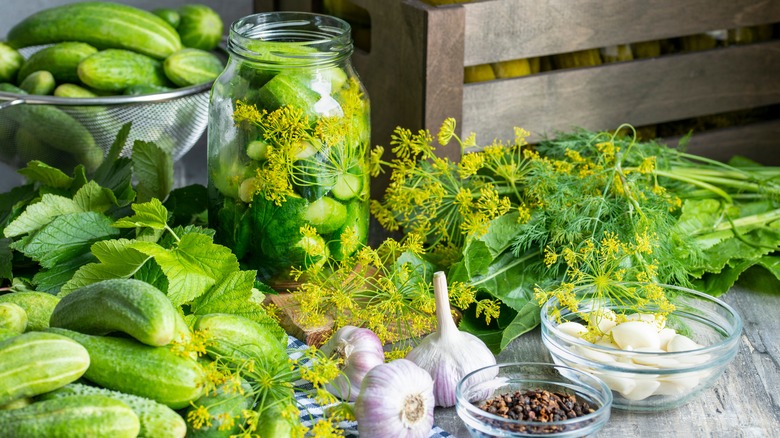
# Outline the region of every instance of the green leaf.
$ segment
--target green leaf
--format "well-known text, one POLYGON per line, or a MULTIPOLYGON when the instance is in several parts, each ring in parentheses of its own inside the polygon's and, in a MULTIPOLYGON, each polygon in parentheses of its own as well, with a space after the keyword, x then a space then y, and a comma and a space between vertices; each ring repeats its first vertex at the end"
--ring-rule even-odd
POLYGON ((93 211, 102 213, 107 211, 110 208, 118 205, 115 194, 109 189, 101 187, 94 181, 89 181, 77 191, 72 200, 80 207, 82 211, 93 211))
POLYGON ((11 239, 5 238, 0 238, 0 279, 7 279, 11 280, 13 277, 12 268, 13 254, 10 248, 11 239))
POLYGON ((57 195, 48 194, 44 194, 39 202, 30 205, 12 222, 5 229, 3 234, 7 237, 14 237, 33 232, 52 222, 57 217, 63 215, 81 212, 85 211, 72 199, 57 195))
POLYGON ((99 263, 89 263, 81 267, 61 289, 61 294, 65 295, 76 289, 102 280, 118 278, 127 278, 133 275, 150 257, 132 248, 133 240, 123 239, 110 239, 97 242, 91 246, 91 252, 99 263))
POLYGON ((0 230, 2 230, 22 212, 26 208, 27 204, 33 200, 36 196, 36 191, 33 184, 28 184, 16 187, 7 192, 0 194, 0 230))
POLYGON ((118 132, 104 160, 96 171, 96 176, 105 174, 111 172, 112 168, 111 163, 118 160, 124 147, 127 142, 132 125, 132 122, 128 122, 123 125, 118 132))
POLYGON ((58 293, 61 289, 74 275, 81 267, 95 261, 95 257, 90 253, 86 252, 75 257, 64 261, 47 270, 42 270, 35 274, 32 281, 36 286, 36 290, 54 294, 58 293))
POLYGON ((93 180, 103 187, 111 189, 115 193, 119 206, 129 205, 135 198, 135 194, 132 184, 132 162, 130 158, 118 156, 122 150, 129 132, 129 125, 124 125, 111 148, 107 157, 95 172, 93 180))
POLYGON ((176 189, 171 192, 164 203, 164 205, 172 215, 171 220, 173 225, 187 225, 203 221, 202 217, 206 214, 208 203, 208 195, 206 187, 201 185, 196 184, 176 189))
POLYGON ((59 188, 68 188, 73 183, 73 179, 59 169, 37 160, 33 160, 28 162, 26 167, 18 170, 19 173, 26 177, 29 182, 37 182, 50 187, 59 188))
POLYGON ((151 258, 145 262, 132 277, 138 280, 144 281, 156 287, 163 292, 167 294, 168 286, 168 281, 163 271, 153 258, 151 258))
POLYGON ((148 255, 152 256, 162 269, 168 279, 168 296, 175 305, 185 304, 202 295, 225 276, 239 269, 239 264, 234 254, 226 247, 214 244, 211 238, 202 234, 194 233, 183 236, 174 249, 167 249, 155 243, 147 242, 135 242, 132 247, 148 255))
POLYGON ((90 246, 95 242, 116 236, 120 232, 111 226, 111 220, 104 215, 94 212, 82 212, 58 216, 47 225, 34 233, 14 243, 11 247, 38 262, 45 268, 50 268, 59 263, 88 251, 90 246))
POLYGON ((746 270, 739 280, 740 285, 745 287, 752 291, 763 293, 774 294, 780 293, 780 256, 765 256, 759 260, 752 266, 746 270))
POLYGON ((132 156, 134 176, 138 180, 138 184, 136 188, 137 194, 137 202, 145 202, 153 198, 164 199, 168 196, 173 186, 173 161, 171 155, 153 143, 136 140, 134 143, 132 156))
POLYGON ((168 215, 168 211, 157 198, 153 198, 148 202, 140 204, 137 203, 132 205, 132 209, 135 213, 133 216, 122 218, 115 222, 114 226, 118 228, 128 228, 147 227, 155 229, 162 230, 167 227, 168 215))
POLYGON ((73 181, 68 189, 71 193, 75 193, 82 187, 87 184, 88 180, 85 167, 81 163, 74 168, 73 173, 73 181))

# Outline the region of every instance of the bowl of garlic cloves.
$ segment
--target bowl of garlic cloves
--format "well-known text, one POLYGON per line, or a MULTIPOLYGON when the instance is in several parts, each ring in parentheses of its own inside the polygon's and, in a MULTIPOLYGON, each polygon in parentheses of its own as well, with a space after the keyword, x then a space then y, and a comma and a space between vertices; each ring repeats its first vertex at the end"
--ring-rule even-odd
POLYGON ((541 312, 543 342, 555 363, 568 366, 588 373, 604 381, 613 393, 613 408, 637 411, 663 411, 684 405, 711 388, 734 358, 739 348, 742 320, 736 311, 725 302, 704 293, 678 286, 660 285, 666 297, 664 307, 660 308, 646 301, 634 302, 624 297, 583 297, 575 303, 561 304, 557 298, 552 298, 543 305, 541 312))

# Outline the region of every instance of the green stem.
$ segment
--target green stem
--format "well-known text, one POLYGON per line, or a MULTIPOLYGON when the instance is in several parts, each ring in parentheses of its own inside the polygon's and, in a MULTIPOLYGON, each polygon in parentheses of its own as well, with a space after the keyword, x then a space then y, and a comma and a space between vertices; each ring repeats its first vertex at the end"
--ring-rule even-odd
POLYGON ((684 182, 706 189, 723 198, 728 202, 731 203, 732 199, 730 195, 720 188, 711 184, 705 182, 672 172, 657 169, 653 172, 657 175, 684 182))
POLYGON ((741 217, 732 221, 727 222, 723 222, 707 232, 711 232, 727 230, 766 224, 775 220, 780 219, 780 209, 776 209, 770 211, 749 216, 741 217))

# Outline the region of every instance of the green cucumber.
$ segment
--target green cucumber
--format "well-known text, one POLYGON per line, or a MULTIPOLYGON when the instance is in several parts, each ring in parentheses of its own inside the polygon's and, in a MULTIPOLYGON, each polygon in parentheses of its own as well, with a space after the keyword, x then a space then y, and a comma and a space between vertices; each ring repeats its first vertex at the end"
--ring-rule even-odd
POLYGON ((285 106, 290 106, 294 108, 303 110, 308 117, 310 124, 314 122, 316 115, 314 108, 316 102, 320 101, 320 94, 310 89, 307 82, 307 76, 303 74, 294 74, 282 73, 276 75, 263 86, 258 92, 258 97, 259 105, 269 111, 273 111, 285 106))
POLYGON ((119 278, 104 280, 76 289, 62 297, 51 315, 50 326, 64 328, 88 334, 103 335, 117 331, 128 334, 140 342, 153 346, 163 346, 172 342, 175 334, 175 324, 177 311, 166 295, 154 286, 141 280, 119 278))
POLYGON ((127 95, 133 95, 131 96, 141 95, 161 93, 170 91, 174 90, 172 88, 163 86, 158 86, 147 84, 140 84, 127 87, 122 94, 127 95))
POLYGON ((15 82, 17 77, 18 72, 24 62, 24 57, 16 50, 10 46, 0 41, 0 82, 15 82))
POLYGON ((26 76, 24 80, 20 83, 19 87, 27 93, 35 95, 48 95, 52 94, 56 86, 56 81, 53 75, 49 71, 43 70, 33 72, 26 76))
POLYGON ((166 58, 163 64, 164 73, 171 82, 180 87, 183 87, 202 84, 212 81, 218 77, 224 69, 224 65, 220 59, 213 53, 198 49, 192 48, 188 48, 176 52, 166 58))
POLYGON ((4 405, 0 406, 0 410, 7 410, 18 409, 29 405, 33 403, 33 397, 24 397, 15 400, 4 405))
POLYGON ((90 356, 85 348, 67 337, 52 333, 38 332, 28 332, 0 342, 0 402, 0 406, 19 398, 33 396, 54 390, 74 381, 82 376, 90 365, 90 356))
POLYGON ((88 335, 61 328, 49 328, 47 331, 69 337, 84 346, 89 353, 92 362, 83 377, 105 388, 152 399, 176 410, 187 406, 203 394, 206 383, 206 376, 200 364, 188 356, 184 357, 167 347, 155 347, 142 344, 132 339, 88 335))
POLYGON ((324 196, 315 201, 310 203, 302 215, 304 219, 317 229, 318 234, 327 234, 337 230, 342 227, 346 220, 347 213, 345 205, 330 197, 324 196))
POLYGON ((141 85, 168 86, 170 83, 165 75, 161 62, 149 56, 122 49, 106 49, 86 58, 78 66, 77 71, 80 81, 94 89, 117 92, 121 92, 130 86, 141 85))
POLYGON ((46 9, 33 14, 16 25, 8 32, 7 42, 11 47, 15 48, 69 41, 80 41, 91 45, 99 49, 117 48, 130 50, 159 59, 163 59, 181 48, 181 40, 175 29, 159 17, 147 11, 130 6, 112 2, 80 2, 46 9))
POLYGON ((20 335, 20 333, 14 329, 4 328, 0 327, 0 342, 4 341, 6 340, 20 335))
POLYGON ((208 314, 198 316, 193 327, 194 331, 202 331, 209 341, 210 356, 214 358, 223 357, 242 359, 254 359, 274 364, 287 360, 286 344, 275 338, 272 331, 267 329, 258 323, 242 316, 231 314, 208 314))
POLYGON ((0 303, 0 328, 12 330, 20 334, 24 332, 26 329, 28 321, 26 312, 22 307, 14 303, 7 302, 5 303, 0 303))
POLYGON ((162 19, 175 29, 179 26, 181 17, 177 11, 173 9, 169 8, 159 8, 151 11, 154 14, 162 19))
POLYGON ((55 167, 69 174, 78 163, 74 157, 62 151, 56 149, 43 142, 37 134, 27 127, 19 127, 16 132, 14 139, 18 156, 18 162, 26 164, 33 160, 41 161, 53 167, 55 167))
POLYGON ((140 424, 140 429, 138 433, 138 438, 183 438, 187 432, 187 425, 182 416, 167 406, 150 399, 103 388, 91 386, 79 383, 71 383, 61 388, 38 397, 38 400, 49 400, 88 395, 98 395, 105 396, 124 403, 130 407, 137 416, 140 424))
POLYGON ((341 201, 348 201, 354 198, 360 194, 363 187, 363 179, 362 175, 357 175, 350 173, 343 173, 336 176, 335 183, 331 192, 335 198, 341 201))
POLYGON ((336 176, 326 168, 324 163, 319 158, 315 158, 296 161, 293 168, 292 177, 293 182, 296 187, 296 191, 309 201, 316 201, 331 191, 336 183, 336 176))
MULTIPOLYGON (((244 410, 252 408, 253 402, 251 395, 252 389, 247 381, 241 378, 240 387, 243 393, 237 391, 231 382, 218 386, 214 392, 205 395, 194 402, 188 409, 188 413, 193 412, 202 407, 207 409, 211 418, 211 424, 196 428, 187 422, 187 438, 227 438, 240 432, 241 423, 237 421, 232 427, 227 427, 222 416, 228 416, 235 419, 241 418, 244 410)), ((275 435, 265 435, 270 437, 275 435)))
POLYGON ((368 202, 357 199, 350 202, 347 206, 347 217, 342 228, 334 233, 331 240, 328 244, 333 257, 338 260, 343 260, 351 255, 363 244, 367 241, 369 225, 369 217, 368 202), (355 238, 350 238, 346 242, 342 241, 342 235, 348 231, 355 238))
POLYGON ((65 42, 44 48, 39 51, 32 54, 24 63, 19 70, 18 81, 22 81, 33 72, 42 70, 49 71, 58 83, 75 82, 79 81, 77 71, 77 67, 80 62, 87 57, 97 52, 96 48, 88 44, 80 42, 65 42))
POLYGON ((73 98, 95 98, 100 97, 96 93, 88 89, 78 85, 70 83, 65 83, 57 86, 54 90, 54 96, 60 97, 73 98))
POLYGON ((25 291, 21 292, 17 292, 0 295, 0 303, 8 302, 16 304, 25 310, 28 319, 27 330, 32 331, 42 330, 49 327, 49 322, 51 315, 60 299, 53 295, 44 292, 30 291, 25 291))
POLYGON ((135 438, 141 428, 137 415, 123 402, 101 395, 84 395, 36 402, 22 408, 4 411, 0 411, 0 438, 44 438, 48 437, 67 438, 99 437, 112 438, 135 438))
POLYGON ((183 47, 194 48, 208 51, 216 48, 222 38, 224 27, 221 17, 214 10, 207 6, 202 4, 188 4, 181 7, 177 10, 180 19, 177 28, 183 47))

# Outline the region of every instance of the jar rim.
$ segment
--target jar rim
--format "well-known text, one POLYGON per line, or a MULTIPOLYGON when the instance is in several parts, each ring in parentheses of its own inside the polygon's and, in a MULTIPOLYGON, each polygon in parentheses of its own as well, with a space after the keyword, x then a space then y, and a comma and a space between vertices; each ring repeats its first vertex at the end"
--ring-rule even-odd
POLYGON ((237 55, 254 62, 276 66, 295 66, 318 65, 338 62, 350 56, 353 50, 350 24, 340 18, 328 15, 306 12, 279 11, 253 14, 239 19, 232 23, 228 40, 228 50, 231 55, 237 55))

